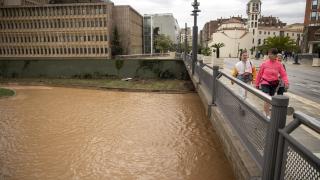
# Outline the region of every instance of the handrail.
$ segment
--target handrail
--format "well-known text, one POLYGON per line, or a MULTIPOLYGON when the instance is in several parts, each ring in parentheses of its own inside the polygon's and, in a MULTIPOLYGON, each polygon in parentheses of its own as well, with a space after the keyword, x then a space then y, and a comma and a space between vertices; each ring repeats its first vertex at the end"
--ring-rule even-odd
POLYGON ((297 112, 295 113, 294 113, 293 117, 295 118, 293 119, 298 119, 303 125, 307 125, 306 126, 320 134, 320 119, 317 120, 317 119, 307 115, 301 112, 297 112))
POLYGON ((203 65, 207 67, 212 70, 213 70, 213 67, 209 66, 206 64, 203 65))
POLYGON ((220 72, 222 76, 224 76, 233 82, 245 89, 257 96, 263 100, 269 103, 271 103, 272 99, 272 98, 273 97, 269 96, 261 91, 254 88, 234 77, 226 73, 221 71, 222 72, 220 72))

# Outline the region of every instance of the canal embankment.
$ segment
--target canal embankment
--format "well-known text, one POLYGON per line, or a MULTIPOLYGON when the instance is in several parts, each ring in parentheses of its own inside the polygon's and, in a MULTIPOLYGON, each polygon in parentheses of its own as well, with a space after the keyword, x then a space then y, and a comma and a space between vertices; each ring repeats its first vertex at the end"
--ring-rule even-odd
POLYGON ((112 60, 100 59, 79 59, 75 58, 65 59, 38 59, 9 59, 0 61, 0 83, 6 85, 40 85, 61 87, 70 87, 113 90, 126 91, 139 91, 173 93, 186 93, 193 92, 194 88, 182 61, 174 59, 116 59, 112 60))
POLYGON ((199 77, 190 75, 192 81, 204 107, 207 116, 210 120, 212 124, 213 128, 219 139, 223 147, 224 153, 231 165, 236 179, 241 180, 256 179, 260 179, 261 175, 261 171, 257 165, 255 161, 249 153, 243 143, 234 129, 230 123, 219 108, 212 103, 213 98, 209 89, 200 81, 199 77))

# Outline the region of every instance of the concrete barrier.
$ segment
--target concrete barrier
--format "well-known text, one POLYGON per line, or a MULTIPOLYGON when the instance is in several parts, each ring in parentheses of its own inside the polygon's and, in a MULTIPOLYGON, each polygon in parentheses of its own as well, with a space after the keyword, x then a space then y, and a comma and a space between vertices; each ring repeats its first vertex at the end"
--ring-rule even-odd
POLYGON ((250 155, 248 151, 240 139, 239 136, 233 128, 232 126, 223 115, 221 111, 217 107, 212 105, 212 100, 211 93, 199 82, 199 78, 190 74, 191 79, 205 108, 206 113, 210 120, 212 124, 214 129, 217 134, 222 145, 224 150, 224 152, 232 167, 237 180, 256 180, 261 179, 262 172, 260 170, 254 159, 250 155))
POLYGON ((320 67, 320 58, 313 58, 313 62, 312 66, 315 67, 320 67))

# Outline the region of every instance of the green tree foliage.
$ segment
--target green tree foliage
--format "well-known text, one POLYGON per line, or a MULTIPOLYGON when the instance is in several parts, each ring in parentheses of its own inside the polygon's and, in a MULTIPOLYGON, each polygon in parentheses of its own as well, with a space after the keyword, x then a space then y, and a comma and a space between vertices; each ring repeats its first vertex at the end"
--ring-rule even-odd
POLYGON ((165 34, 162 34, 158 35, 155 39, 155 47, 156 51, 163 53, 168 51, 171 48, 172 42, 169 37, 164 35, 165 34))
POLYGON ((120 74, 120 71, 122 68, 124 64, 124 60, 116 60, 115 62, 115 66, 117 70, 118 76, 119 78, 120 74))
POLYGON ((280 51, 286 51, 297 52, 299 48, 294 40, 287 36, 283 37, 284 36, 276 36, 274 37, 268 37, 263 45, 258 47, 258 49, 262 51, 262 52, 266 52, 270 49, 272 48, 276 48, 280 51))
POLYGON ((216 43, 211 46, 212 47, 216 49, 215 53, 216 51, 216 57, 219 58, 220 56, 220 48, 224 47, 226 45, 223 43, 216 43))
POLYGON ((121 47, 119 35, 117 28, 116 26, 113 32, 112 40, 111 45, 112 56, 121 55, 122 55, 123 51, 123 48, 121 47))
POLYGON ((210 48, 208 47, 204 47, 202 48, 201 49, 201 54, 203 54, 205 56, 211 56, 212 53, 210 48))
POLYGON ((182 46, 181 47, 182 52, 185 52, 190 53, 192 49, 192 47, 188 45, 186 50, 186 47, 184 45, 182 46))

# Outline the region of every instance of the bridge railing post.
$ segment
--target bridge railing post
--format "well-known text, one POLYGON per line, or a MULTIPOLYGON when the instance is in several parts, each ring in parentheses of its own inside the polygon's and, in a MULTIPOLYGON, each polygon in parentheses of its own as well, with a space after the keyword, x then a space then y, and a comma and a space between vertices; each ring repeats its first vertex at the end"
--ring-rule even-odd
POLYGON ((213 80, 212 78, 213 82, 213 84, 212 88, 213 86, 212 93, 212 104, 215 105, 217 93, 217 78, 219 74, 219 66, 213 66, 213 80))
POLYGON ((275 172, 276 163, 277 159, 277 153, 279 137, 279 129, 283 129, 285 127, 286 121, 287 110, 289 102, 289 98, 285 96, 274 96, 271 101, 272 109, 271 119, 269 125, 267 134, 265 147, 264 152, 264 159, 262 176, 262 180, 269 180, 273 179, 275 172))

